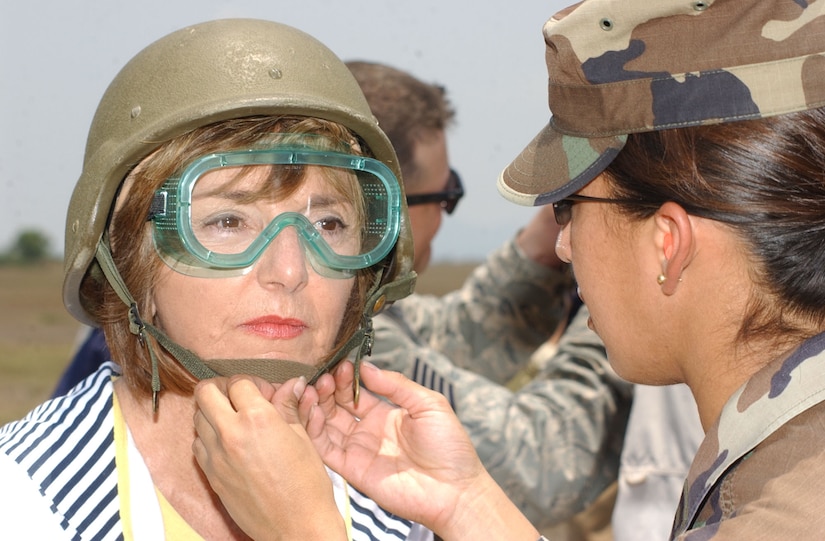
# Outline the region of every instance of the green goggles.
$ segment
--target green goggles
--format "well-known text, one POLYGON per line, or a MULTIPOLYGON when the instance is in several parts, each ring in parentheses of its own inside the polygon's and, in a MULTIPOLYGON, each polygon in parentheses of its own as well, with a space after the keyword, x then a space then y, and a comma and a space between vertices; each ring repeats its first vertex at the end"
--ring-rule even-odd
POLYGON ((396 243, 400 229, 401 197, 398 180, 388 167, 376 159, 320 148, 304 142, 297 144, 281 143, 264 148, 210 154, 193 160, 180 174, 168 179, 155 194, 149 218, 153 223, 155 248, 164 262, 178 272, 193 276, 231 276, 245 274, 273 241, 284 231, 293 231, 313 269, 324 276, 345 278, 384 259, 396 243))

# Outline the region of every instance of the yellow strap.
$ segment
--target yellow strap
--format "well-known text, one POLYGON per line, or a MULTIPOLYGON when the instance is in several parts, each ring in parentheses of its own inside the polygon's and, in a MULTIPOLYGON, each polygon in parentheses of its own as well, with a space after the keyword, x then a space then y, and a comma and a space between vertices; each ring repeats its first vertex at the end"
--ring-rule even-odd
MULTIPOLYGON (((134 541, 132 521, 131 489, 130 485, 128 451, 128 434, 124 418, 117 399, 117 395, 113 392, 114 433, 116 456, 116 466, 118 478, 118 491, 120 502, 120 512, 123 531, 124 541, 134 541)), ((155 487, 163 523, 165 539, 196 540, 204 540, 179 514, 169 503, 159 490, 155 487)))
POLYGON ((171 540, 183 540, 202 541, 203 539, 180 515, 171 505, 156 487, 155 490, 160 506, 164 528, 164 539, 171 540))
POLYGON ((116 467, 118 479, 118 492, 120 507, 120 515, 123 531, 124 541, 134 541, 132 529, 131 504, 131 495, 129 479, 127 436, 125 423, 116 394, 113 390, 114 435, 116 455, 116 467))

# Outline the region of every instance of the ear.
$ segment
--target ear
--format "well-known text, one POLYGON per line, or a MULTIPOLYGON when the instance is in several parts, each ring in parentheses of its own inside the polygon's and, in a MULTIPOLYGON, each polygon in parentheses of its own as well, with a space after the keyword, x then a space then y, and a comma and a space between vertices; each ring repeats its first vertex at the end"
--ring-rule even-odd
POLYGON ((151 295, 149 301, 147 308, 148 314, 147 321, 154 322, 155 317, 157 313, 157 309, 155 301, 154 295, 151 295))
POLYGON ((689 265, 693 258, 695 245, 694 225, 691 218, 681 205, 674 202, 667 202, 658 209, 654 216, 656 243, 656 248, 661 261, 662 274, 665 279, 661 285, 664 295, 671 295, 675 293, 683 272, 689 265))

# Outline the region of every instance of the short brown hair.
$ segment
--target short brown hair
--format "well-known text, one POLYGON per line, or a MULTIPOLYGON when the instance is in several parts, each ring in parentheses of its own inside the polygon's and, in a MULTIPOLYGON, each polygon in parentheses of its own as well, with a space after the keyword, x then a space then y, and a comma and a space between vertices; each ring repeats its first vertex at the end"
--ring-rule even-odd
POLYGON ((352 61, 345 63, 358 82, 379 125, 389 138, 397 154, 405 183, 410 179, 414 179, 416 173, 412 155, 415 142, 434 131, 444 131, 453 121, 455 112, 447 98, 445 88, 437 84, 428 84, 401 70, 384 64, 362 61, 352 61))

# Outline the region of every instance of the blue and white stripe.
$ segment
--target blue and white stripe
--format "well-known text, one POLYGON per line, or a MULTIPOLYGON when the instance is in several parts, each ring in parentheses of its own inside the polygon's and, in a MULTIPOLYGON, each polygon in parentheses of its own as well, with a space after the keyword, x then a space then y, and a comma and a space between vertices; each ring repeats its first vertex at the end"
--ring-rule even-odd
MULTIPOLYGON (((0 450, 24 470, 43 498, 44 513, 58 516, 68 540, 108 540, 123 539, 115 460, 114 421, 112 398, 113 391, 112 380, 118 369, 113 363, 105 363, 100 369, 65 395, 42 404, 23 419, 0 427, 0 450)), ((422 536, 420 526, 386 512, 366 496, 349 486, 353 541, 381 541, 433 539, 428 531, 422 536)))
POLYGON ((23 419, 0 428, 0 451, 16 462, 36 485, 46 504, 61 520, 61 525, 75 539, 121 539, 115 460, 112 408, 112 378, 116 366, 108 363, 66 395, 44 403, 23 419))
POLYGON ((350 509, 352 520, 352 533, 353 541, 372 541, 405 540, 409 538, 412 522, 389 513, 381 508, 373 501, 350 486, 348 490, 350 498, 350 509))
POLYGON ((426 362, 416 356, 411 377, 412 380, 421 385, 444 395, 453 409, 455 411, 455 399, 453 385, 451 381, 441 375, 437 372, 426 362))

